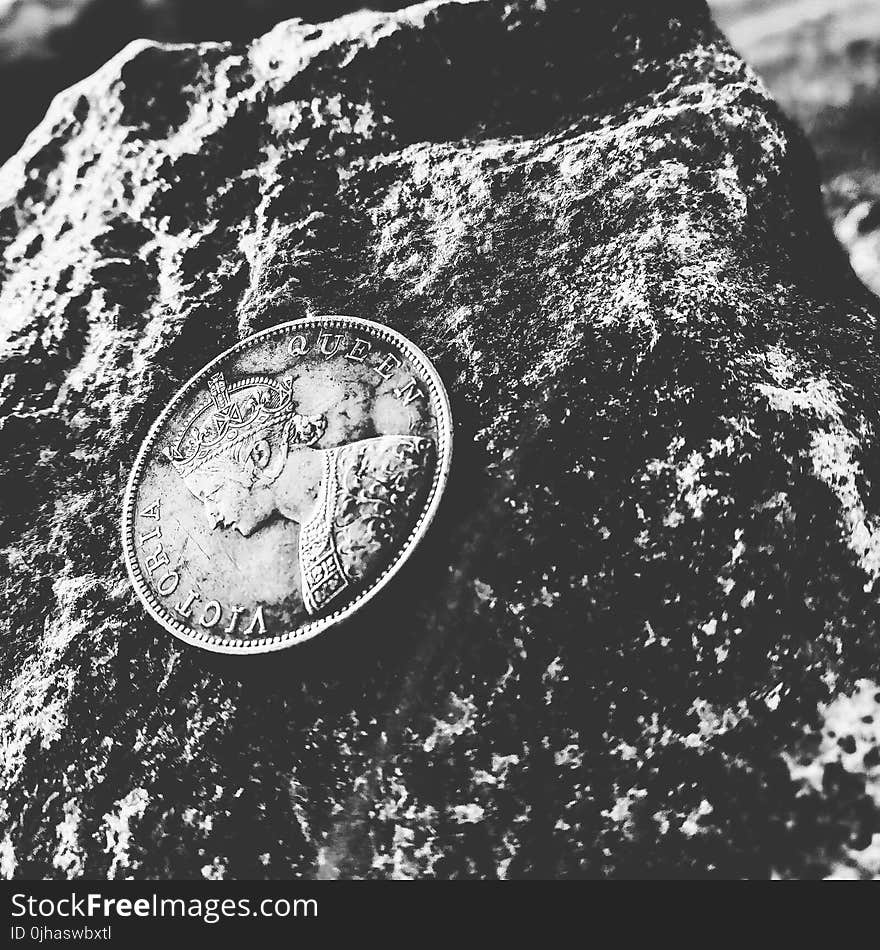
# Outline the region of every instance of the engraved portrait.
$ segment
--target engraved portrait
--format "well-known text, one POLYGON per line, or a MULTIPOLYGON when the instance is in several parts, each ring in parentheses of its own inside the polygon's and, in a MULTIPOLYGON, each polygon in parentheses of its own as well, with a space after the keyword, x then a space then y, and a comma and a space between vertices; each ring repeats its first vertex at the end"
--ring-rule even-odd
POLYGON ((221 371, 208 378, 209 401, 202 401, 165 454, 190 493, 203 507, 211 530, 235 531, 247 538, 280 517, 299 524, 299 568, 303 605, 310 616, 338 603, 358 585, 379 575, 409 532, 430 483, 435 449, 433 439, 417 434, 382 434, 337 445, 325 445, 328 428, 327 413, 300 413, 290 380, 257 374, 229 383, 221 371))

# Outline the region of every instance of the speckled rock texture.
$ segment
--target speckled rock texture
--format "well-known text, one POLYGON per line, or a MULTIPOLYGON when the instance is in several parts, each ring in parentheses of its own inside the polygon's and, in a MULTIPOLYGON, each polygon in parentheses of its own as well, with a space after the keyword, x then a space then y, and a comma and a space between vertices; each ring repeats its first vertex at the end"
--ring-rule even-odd
POLYGON ((7 876, 86 877, 863 877, 880 874, 880 498, 878 305, 855 278, 823 219, 812 153, 715 27, 702 3, 505 2, 427 3, 392 14, 359 14, 317 27, 288 22, 247 47, 134 45, 56 102, 26 145, 0 172, 2 629, 0 870, 7 876), (217 658, 179 645, 148 619, 126 580, 118 538, 121 490, 138 446, 166 400, 188 375, 244 335, 287 319, 335 311, 372 318, 398 329, 429 353, 448 386, 456 425, 456 456, 442 511, 424 545, 382 597, 345 627, 270 660, 217 658))
POLYGON ((144 37, 165 42, 200 41, 249 41, 283 20, 296 16, 309 21, 323 20, 367 6, 373 9, 394 9, 407 5, 405 0, 0 0, 0 88, 6 93, 0 97, 0 161, 14 153, 43 114, 54 94, 95 70, 130 41, 144 37))

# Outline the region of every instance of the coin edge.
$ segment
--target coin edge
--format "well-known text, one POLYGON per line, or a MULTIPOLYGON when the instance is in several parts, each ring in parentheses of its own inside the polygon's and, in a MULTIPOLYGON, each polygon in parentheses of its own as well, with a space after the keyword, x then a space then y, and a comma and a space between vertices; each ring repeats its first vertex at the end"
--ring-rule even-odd
POLYGON ((448 478, 453 452, 453 424, 448 394, 436 368, 421 348, 394 329, 364 318, 338 314, 329 314, 290 321, 261 330, 236 343, 219 354, 185 382, 174 394, 150 428, 138 451, 128 479, 124 495, 121 532, 124 561, 135 592, 151 617, 171 634, 190 645, 218 653, 240 655, 265 653, 288 648, 310 640, 347 619, 381 591, 404 565, 429 528, 437 512, 448 478), (364 327, 396 344, 405 353, 414 357, 439 404, 438 441, 441 449, 429 492, 429 500, 400 551, 372 585, 343 607, 294 631, 242 642, 231 642, 214 634, 191 631, 172 617, 162 616, 167 610, 149 590, 137 560, 134 542, 134 512, 137 484, 147 462, 147 457, 169 417, 183 399, 211 369, 232 355, 262 340, 318 321, 339 326, 364 327))

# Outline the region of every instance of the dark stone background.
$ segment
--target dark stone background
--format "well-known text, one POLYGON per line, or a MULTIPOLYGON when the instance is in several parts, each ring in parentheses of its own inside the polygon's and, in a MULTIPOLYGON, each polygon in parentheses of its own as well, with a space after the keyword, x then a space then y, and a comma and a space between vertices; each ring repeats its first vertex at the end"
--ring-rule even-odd
MULTIPOLYGON (((880 294, 880 2, 860 0, 710 0, 711 9, 737 49, 760 74, 778 101, 804 127, 819 158, 826 210, 862 281, 880 294)), ((16 91, 0 97, 0 162, 15 150, 39 120, 54 94, 93 71, 132 39, 142 37, 171 42, 222 40, 243 42, 261 34, 281 20, 296 16, 315 22, 363 7, 392 10, 407 5, 401 0, 0 0, 0 89, 16 91)))
POLYGON ((868 877, 880 873, 880 371, 877 300, 855 278, 823 215, 816 161, 806 141, 696 1, 491 0, 440 4, 320 26, 289 25, 250 46, 134 46, 59 100, 0 176, 0 874, 9 877, 868 877), (147 618, 124 573, 118 515, 125 478, 150 423, 179 385, 220 350, 251 332, 300 315, 331 312, 366 316, 402 331, 430 355, 449 388, 457 451, 441 517, 398 581, 351 623, 283 656, 243 665, 183 647, 147 618))

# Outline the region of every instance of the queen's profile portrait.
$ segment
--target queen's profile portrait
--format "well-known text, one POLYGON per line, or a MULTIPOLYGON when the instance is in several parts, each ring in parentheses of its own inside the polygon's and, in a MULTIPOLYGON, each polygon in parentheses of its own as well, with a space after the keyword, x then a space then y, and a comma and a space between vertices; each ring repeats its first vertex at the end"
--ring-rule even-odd
POLYGON ((430 485, 435 446, 432 439, 421 435, 385 434, 360 439, 341 445, 320 447, 329 426, 325 414, 305 415, 298 411, 290 381, 266 376, 250 376, 229 385, 221 372, 208 379, 210 399, 188 421, 165 454, 190 493, 202 504, 212 530, 235 529, 247 538, 277 517, 298 523, 300 582, 304 607, 311 616, 340 601, 358 585, 379 575, 406 539, 430 485))

